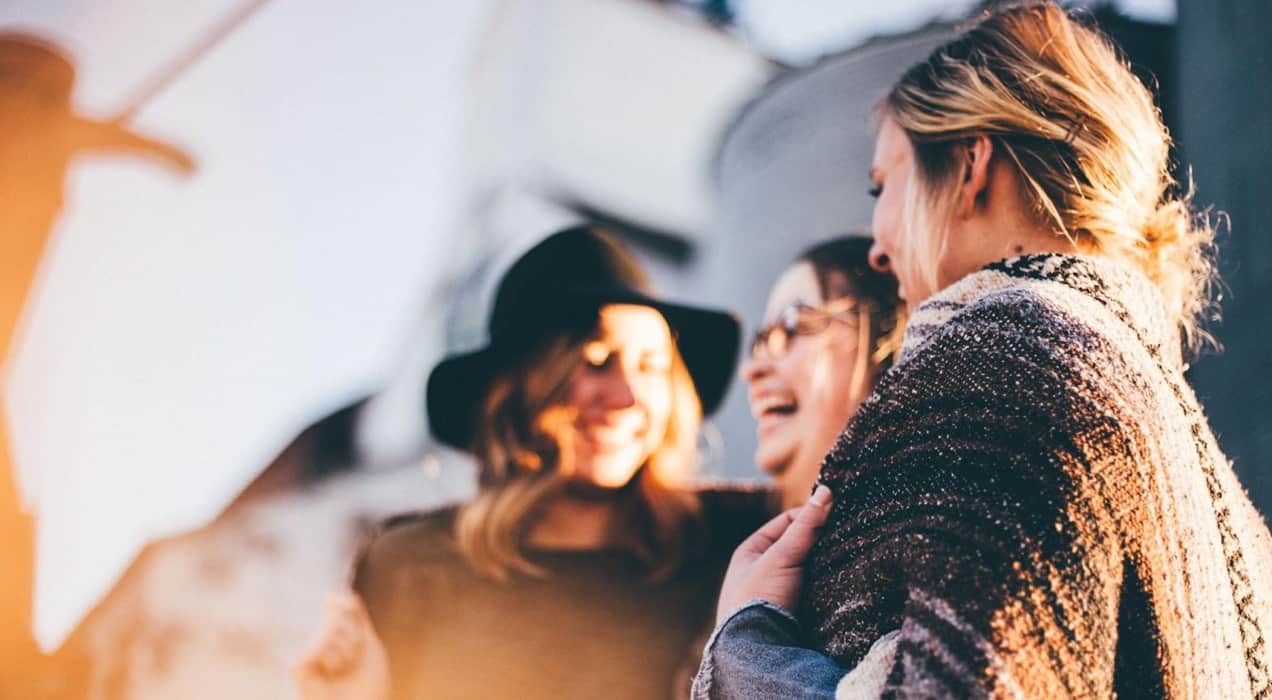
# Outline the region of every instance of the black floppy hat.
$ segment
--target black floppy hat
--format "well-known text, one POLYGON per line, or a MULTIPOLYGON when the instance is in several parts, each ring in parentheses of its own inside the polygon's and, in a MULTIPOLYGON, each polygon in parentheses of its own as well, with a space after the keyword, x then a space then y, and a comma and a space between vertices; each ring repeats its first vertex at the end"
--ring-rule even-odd
POLYGON ((589 332, 595 325, 597 311, 607 304, 636 304, 657 310, 666 319, 693 382, 705 416, 718 409, 735 371, 740 337, 740 324, 733 314, 661 301, 650 295, 646 278, 631 254, 612 236, 584 225, 553 233, 520 257, 501 278, 488 321, 488 345, 478 350, 445 358, 431 371, 427 385, 427 413, 433 436, 442 442, 465 450, 471 446, 482 402, 496 373, 523 359, 539 345, 535 342, 551 331, 589 332))

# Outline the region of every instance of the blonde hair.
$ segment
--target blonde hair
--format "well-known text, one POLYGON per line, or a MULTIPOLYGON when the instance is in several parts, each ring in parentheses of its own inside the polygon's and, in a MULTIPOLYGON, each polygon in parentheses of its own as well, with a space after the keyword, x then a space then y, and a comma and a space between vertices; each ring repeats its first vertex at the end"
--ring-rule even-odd
POLYGON ((924 267, 920 272, 935 289, 936 264, 946 237, 935 221, 944 221, 956 191, 958 171, 955 146, 977 136, 988 136, 1013 165, 1023 185, 1027 204, 1039 220, 1083 249, 1129 261, 1142 270, 1159 289, 1178 326, 1185 351, 1193 352, 1212 340, 1202 322, 1216 310, 1211 299, 1215 273, 1213 249, 1214 229, 1205 216, 1193 213, 1191 186, 1181 192, 1169 166, 1170 137, 1149 90, 1137 79, 1110 40, 1096 29, 1081 23, 1051 2, 1029 2, 989 11, 976 25, 906 72, 881 103, 879 112, 903 128, 915 150, 916 167, 905 192, 905 237, 924 267))
MULTIPOLYGON (((538 352, 497 376, 486 396, 472 450, 479 462, 479 495, 459 509, 455 533, 459 551, 474 569, 496 580, 506 580, 512 571, 541 577, 547 574, 525 556, 527 534, 552 500, 561 496, 574 468, 568 423, 572 418, 562 405, 571 380, 584 363, 582 347, 586 339, 559 336, 546 341, 538 352)), ((623 489, 619 515, 624 531, 619 533, 648 567, 651 578, 658 579, 671 573, 680 565, 688 523, 700 515, 698 499, 688 488, 696 459, 696 441, 702 412, 689 372, 673 342, 671 370, 672 408, 662 443, 652 452, 629 486, 623 489)))

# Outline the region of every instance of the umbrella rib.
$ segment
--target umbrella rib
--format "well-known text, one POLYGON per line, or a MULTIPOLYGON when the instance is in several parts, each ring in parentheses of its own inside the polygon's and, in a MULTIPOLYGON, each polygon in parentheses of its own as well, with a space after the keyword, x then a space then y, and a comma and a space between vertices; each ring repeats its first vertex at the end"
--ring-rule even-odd
POLYGON ((163 66, 125 106, 112 120, 119 124, 130 122, 147 103, 170 86, 183 73, 200 60, 213 48, 243 24, 271 0, 248 0, 234 12, 230 14, 174 60, 163 66))

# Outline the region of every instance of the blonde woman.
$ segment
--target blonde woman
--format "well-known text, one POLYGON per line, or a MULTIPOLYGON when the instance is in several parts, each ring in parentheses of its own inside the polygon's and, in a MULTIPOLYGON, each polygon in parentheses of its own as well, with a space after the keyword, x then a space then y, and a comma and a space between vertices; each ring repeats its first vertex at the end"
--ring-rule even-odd
POLYGON ((607 234, 579 227, 552 235, 520 258, 502 279, 490 320, 490 345, 478 352, 447 358, 433 370, 428 384, 428 414, 436 438, 474 453, 480 466, 478 496, 469 504, 389 522, 355 569, 354 595, 335 598, 319 645, 296 671, 305 698, 430 697, 657 698, 683 694, 688 686, 695 639, 709 626, 714 599, 730 551, 769 514, 769 497, 761 492, 693 490, 690 486, 700 416, 718 406, 733 370, 740 330, 732 315, 665 303, 649 296, 643 275, 630 255, 607 234))
POLYGON ((896 274, 912 313, 899 359, 839 438, 820 475, 836 496, 832 509, 824 489, 797 515, 783 515, 738 548, 724 585, 716 629, 695 682, 696 697, 869 696, 1272 698, 1272 538, 1223 455, 1183 374, 1184 359, 1206 336, 1198 324, 1209 306, 1211 232, 1168 172, 1168 137, 1152 98, 1104 36, 1047 2, 998 9, 903 76, 883 101, 873 163, 875 264, 896 274), (822 528, 805 568, 798 565, 822 528))

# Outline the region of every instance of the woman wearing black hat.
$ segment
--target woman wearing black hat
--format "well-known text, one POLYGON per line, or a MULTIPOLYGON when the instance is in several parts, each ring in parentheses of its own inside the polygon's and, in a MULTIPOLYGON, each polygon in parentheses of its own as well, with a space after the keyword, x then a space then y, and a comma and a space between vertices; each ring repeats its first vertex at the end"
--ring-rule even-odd
POLYGON ((645 278, 629 254, 604 233, 581 227, 554 234, 521 257, 502 279, 490 320, 490 343, 485 349, 447 359, 434 368, 428 387, 429 420, 436 438, 474 453, 480 466, 478 496, 465 505, 391 521, 369 547, 356 569, 353 596, 335 597, 322 649, 297 670, 304 697, 632 697, 663 697, 685 693, 695 645, 710 620, 719 581, 733 547, 770 515, 769 498, 761 492, 693 491, 690 480, 700 417, 718 407, 733 371, 739 335, 738 323, 728 314, 665 303, 647 295, 645 278), (386 655, 364 645, 384 644, 386 655))

